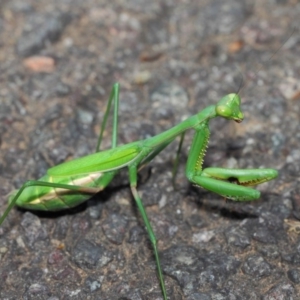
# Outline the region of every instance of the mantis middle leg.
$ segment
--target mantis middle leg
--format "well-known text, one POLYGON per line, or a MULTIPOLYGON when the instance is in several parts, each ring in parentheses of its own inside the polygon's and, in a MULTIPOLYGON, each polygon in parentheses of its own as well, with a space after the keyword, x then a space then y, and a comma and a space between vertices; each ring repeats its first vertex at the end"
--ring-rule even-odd
POLYGON ((147 231, 150 240, 153 248, 156 262, 158 275, 163 295, 164 300, 167 300, 167 295, 165 286, 164 281, 164 279, 160 262, 157 245, 157 239, 154 233, 144 206, 137 190, 137 169, 136 165, 134 165, 129 167, 130 185, 132 193, 139 211, 140 212, 147 231))

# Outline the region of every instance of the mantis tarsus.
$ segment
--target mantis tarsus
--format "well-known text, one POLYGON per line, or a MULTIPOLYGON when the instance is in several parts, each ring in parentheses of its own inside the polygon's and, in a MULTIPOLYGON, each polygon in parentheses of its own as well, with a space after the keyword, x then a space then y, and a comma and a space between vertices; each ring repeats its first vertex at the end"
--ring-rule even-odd
POLYGON ((127 167, 129 171, 129 179, 131 191, 143 220, 154 251, 159 279, 164 300, 168 299, 159 258, 156 238, 150 223, 144 206, 137 190, 137 175, 140 168, 148 163, 177 137, 181 135, 181 141, 177 154, 179 154, 185 132, 189 129, 196 130, 190 150, 186 167, 186 175, 189 181, 208 190, 235 201, 251 201, 260 198, 260 192, 249 187, 268 181, 277 177, 277 171, 272 169, 248 169, 202 168, 203 161, 210 134, 209 127, 209 121, 217 116, 240 123, 243 119, 243 114, 240 108, 240 98, 238 94, 229 94, 224 97, 215 105, 209 106, 170 129, 162 133, 147 139, 126 144, 121 146, 117 146, 118 107, 119 101, 119 84, 115 83, 112 89, 102 124, 95 153, 87 156, 72 160, 50 168, 44 176, 37 181, 33 180, 25 182, 21 188, 12 192, 9 197, 9 205, 0 219, 0 226, 12 208, 16 205, 20 207, 32 210, 55 211, 71 208, 89 199, 91 195, 95 194, 104 189, 111 181, 120 169, 127 167), (99 150, 112 102, 114 102, 114 120, 112 142, 112 148, 104 151, 99 150))

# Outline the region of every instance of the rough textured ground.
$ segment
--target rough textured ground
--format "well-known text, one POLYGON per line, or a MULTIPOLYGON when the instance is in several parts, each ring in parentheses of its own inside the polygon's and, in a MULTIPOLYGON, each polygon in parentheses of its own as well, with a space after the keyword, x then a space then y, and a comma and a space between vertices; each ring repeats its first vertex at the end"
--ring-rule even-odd
MULTIPOLYGON (((179 1, 114 0, 109 2, 100 0, 72 1, 2 0, 0 10, 0 212, 4 212, 9 192, 27 180, 40 178, 50 166, 93 152, 111 86, 116 80, 121 83, 119 143, 127 143, 160 133, 207 106, 216 102, 225 94, 238 91, 243 80, 241 93, 245 120, 240 124, 216 119, 211 122, 211 140, 204 165, 239 168, 272 167, 280 171, 278 180, 260 186, 262 198, 254 203, 227 203, 219 196, 191 186, 184 177, 184 168, 193 132, 187 135, 177 179, 177 190, 173 190, 171 173, 176 143, 165 150, 140 175, 139 188, 155 231, 159 239, 159 248, 169 299, 208 300, 219 299, 300 299, 300 222, 300 124, 300 33, 298 28, 300 8, 296 1, 263 1, 229 0, 179 1), (25 59, 35 55, 49 58, 37 64, 25 59)), ((131 197, 125 170, 107 190, 78 208, 60 213, 36 213, 13 209, 0 229, 0 299, 162 299, 152 250, 139 215, 131 197)), ((105 133, 104 147, 110 147, 110 125, 105 133)))

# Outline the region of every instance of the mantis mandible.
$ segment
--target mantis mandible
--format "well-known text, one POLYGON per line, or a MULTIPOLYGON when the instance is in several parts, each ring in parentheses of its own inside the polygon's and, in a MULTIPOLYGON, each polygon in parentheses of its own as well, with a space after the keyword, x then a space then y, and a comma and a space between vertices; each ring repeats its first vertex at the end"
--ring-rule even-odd
POLYGON ((52 211, 58 211, 76 206, 89 199, 92 195, 102 191, 122 168, 128 168, 131 191, 148 233, 154 252, 159 280, 164 300, 168 299, 158 252, 157 241, 140 196, 137 190, 137 178, 138 170, 148 163, 177 137, 181 136, 178 152, 179 154, 185 132, 189 129, 193 129, 195 133, 189 153, 186 168, 186 176, 190 182, 234 201, 251 201, 260 198, 260 192, 249 187, 274 179, 278 174, 276 170, 270 169, 250 169, 202 168, 205 153, 209 139, 209 121, 216 117, 221 117, 241 123, 244 117, 240 107, 241 100, 238 94, 229 94, 224 97, 215 105, 209 106, 170 129, 155 136, 142 140, 123 145, 117 147, 118 106, 119 102, 119 84, 115 83, 112 89, 105 114, 103 119, 95 153, 63 163, 48 169, 47 174, 37 180, 31 180, 24 183, 21 188, 10 193, 9 198, 9 204, 0 220, 0 226, 15 205, 29 210, 52 211), (112 147, 108 150, 100 151, 101 141, 112 102, 114 102, 114 113, 112 147))

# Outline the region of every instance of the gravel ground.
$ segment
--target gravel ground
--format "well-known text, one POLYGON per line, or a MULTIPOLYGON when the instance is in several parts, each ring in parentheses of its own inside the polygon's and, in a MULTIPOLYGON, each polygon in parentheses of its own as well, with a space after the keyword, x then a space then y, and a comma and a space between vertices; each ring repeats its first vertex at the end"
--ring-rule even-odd
MULTIPOLYGON (((211 138, 204 165, 237 168, 271 167, 279 170, 279 178, 257 187, 262 193, 261 200, 251 203, 233 203, 189 184, 185 178, 184 169, 193 132, 187 134, 174 190, 171 173, 177 140, 140 173, 139 190, 159 241, 158 245, 169 299, 207 300, 240 299, 300 299, 300 130, 300 31, 298 26, 300 7, 296 0, 251 1, 244 0, 162 1, 130 0, 126 1, 114 0, 109 3, 99 0, 73 1, 1 0, 0 21, 0 211, 4 213, 8 193, 28 180, 40 178, 48 168, 69 159, 86 155, 94 151, 109 93, 113 83, 117 81, 121 83, 119 130, 119 143, 124 144, 160 133, 217 101, 228 92, 240 92, 245 119, 241 125, 219 119, 211 121, 211 138)), ((162 299, 152 248, 128 187, 128 177, 125 169, 106 190, 76 209, 55 213, 39 213, 13 209, 0 229, 0 299, 133 299, 162 299)), ((111 124, 105 132, 103 147, 110 148, 111 124)))

